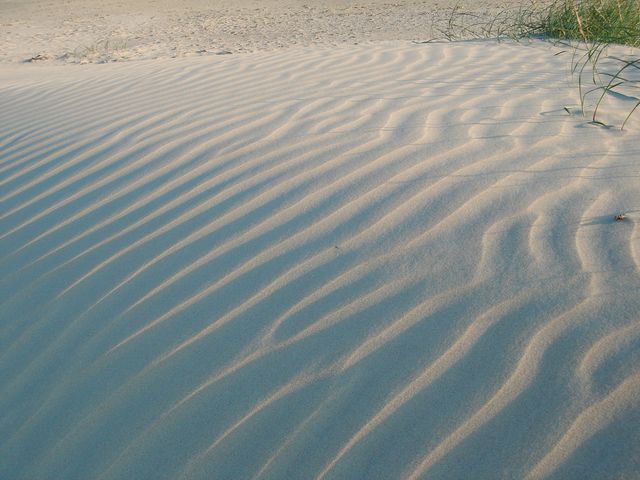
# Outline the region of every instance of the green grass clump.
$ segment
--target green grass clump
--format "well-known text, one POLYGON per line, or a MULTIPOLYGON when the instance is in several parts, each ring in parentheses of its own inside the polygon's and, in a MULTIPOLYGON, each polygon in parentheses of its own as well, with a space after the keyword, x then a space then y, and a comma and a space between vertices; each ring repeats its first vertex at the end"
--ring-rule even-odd
POLYGON ((589 42, 630 45, 636 47, 640 46, 640 0, 562 0, 550 6, 543 27, 544 35, 551 38, 589 42))

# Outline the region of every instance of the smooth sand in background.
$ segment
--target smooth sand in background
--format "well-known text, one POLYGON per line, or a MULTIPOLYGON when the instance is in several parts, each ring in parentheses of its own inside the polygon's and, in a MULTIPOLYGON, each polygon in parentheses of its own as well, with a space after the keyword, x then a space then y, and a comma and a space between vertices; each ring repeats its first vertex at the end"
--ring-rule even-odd
POLYGON ((514 0, 501 1, 405 0, 394 1, 370 0, 363 1, 347 0, 312 1, 290 0, 242 0, 238 1, 204 0, 171 1, 159 0, 118 1, 68 0, 10 2, 0 0, 0 62, 22 62, 39 55, 47 61, 70 63, 100 62, 215 54, 225 52, 237 53, 279 49, 294 46, 357 44, 374 41, 399 40, 422 41, 440 37, 440 31, 447 28, 452 9, 457 6, 463 11, 487 22, 497 11, 520 8, 521 3, 514 0))

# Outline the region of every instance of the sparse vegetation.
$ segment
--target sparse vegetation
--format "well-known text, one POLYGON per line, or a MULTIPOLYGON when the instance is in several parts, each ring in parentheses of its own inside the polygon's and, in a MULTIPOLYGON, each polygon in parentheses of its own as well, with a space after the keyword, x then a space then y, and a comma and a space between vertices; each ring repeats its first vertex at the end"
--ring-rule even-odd
POLYGON ((434 19, 431 30, 432 41, 444 40, 449 41, 475 39, 522 39, 542 34, 542 28, 544 24, 545 12, 536 2, 529 5, 522 5, 516 9, 507 9, 496 12, 465 12, 460 5, 453 6, 444 17, 434 19))
POLYGON ((540 4, 535 2, 514 10, 504 10, 490 17, 463 12, 459 7, 454 7, 446 19, 442 19, 431 28, 434 39, 449 40, 492 38, 500 39, 507 38, 518 40, 537 37, 559 42, 572 51, 572 71, 577 77, 583 115, 588 98, 593 99, 591 123, 604 125, 598 115, 608 97, 615 96, 626 99, 631 106, 620 126, 623 130, 633 113, 640 110, 640 57, 635 51, 628 55, 610 54, 611 45, 624 45, 640 48, 640 0, 558 0, 552 3, 540 4))
POLYGON ((542 30, 546 37, 571 42, 574 47, 572 70, 577 74, 583 111, 587 95, 598 94, 591 118, 592 123, 604 125, 597 117, 605 98, 611 95, 618 95, 634 102, 621 125, 622 130, 640 105, 640 58, 636 55, 609 55, 609 47, 613 44, 640 47, 640 0, 563 0, 554 4, 549 8, 542 30), (585 79, 590 77, 591 86, 587 88, 585 79))
POLYGON ((65 52, 60 58, 64 60, 79 63, 91 62, 94 63, 102 63, 113 60, 115 58, 119 58, 121 54, 126 54, 128 46, 127 41, 122 39, 105 39, 88 46, 83 46, 70 51, 65 52))

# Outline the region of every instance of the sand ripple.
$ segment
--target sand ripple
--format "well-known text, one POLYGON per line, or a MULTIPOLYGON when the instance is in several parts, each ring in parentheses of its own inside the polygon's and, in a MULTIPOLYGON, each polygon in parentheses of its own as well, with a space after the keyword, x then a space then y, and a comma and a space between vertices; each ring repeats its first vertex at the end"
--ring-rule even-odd
POLYGON ((637 227, 639 150, 634 135, 588 126, 562 109, 576 100, 564 77, 566 62, 545 45, 466 43, 418 45, 399 44, 293 49, 281 52, 73 68, 48 66, 7 69, 0 76, 0 376, 0 475, 3 479, 238 478, 636 478, 639 470, 640 378, 640 258, 637 227), (619 212, 627 212, 627 221, 613 222, 619 212))

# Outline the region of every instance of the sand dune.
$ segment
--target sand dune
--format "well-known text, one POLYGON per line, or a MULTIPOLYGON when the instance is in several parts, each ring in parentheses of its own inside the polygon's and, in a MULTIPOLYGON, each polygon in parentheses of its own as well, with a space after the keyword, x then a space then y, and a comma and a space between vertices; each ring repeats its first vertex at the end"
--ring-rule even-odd
POLYGON ((567 59, 547 44, 473 43, 423 45, 393 42, 364 45, 318 46, 248 54, 84 66, 22 65, 0 69, 0 479, 484 478, 639 478, 640 464, 640 278, 637 119, 624 132, 593 126, 563 110, 577 101, 567 76, 567 59))

